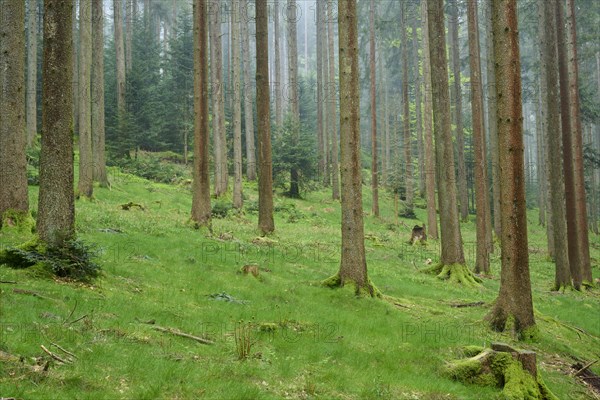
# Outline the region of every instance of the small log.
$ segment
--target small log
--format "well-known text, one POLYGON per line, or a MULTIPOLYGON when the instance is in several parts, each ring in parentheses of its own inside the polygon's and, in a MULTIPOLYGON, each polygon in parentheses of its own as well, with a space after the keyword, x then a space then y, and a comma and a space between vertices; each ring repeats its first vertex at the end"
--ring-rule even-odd
POLYGON ((597 360, 592 360, 594 361, 589 362, 586 364, 581 368, 574 373, 574 376, 579 376, 584 373, 587 369, 599 361, 597 360))
POLYGON ((449 305, 454 308, 458 308, 475 307, 485 305, 485 302, 483 301, 476 301, 478 302, 462 303, 454 303, 449 305))
POLYGON ((0 280, 0 283, 5 284, 16 284, 19 282, 13 281, 8 281, 0 280))

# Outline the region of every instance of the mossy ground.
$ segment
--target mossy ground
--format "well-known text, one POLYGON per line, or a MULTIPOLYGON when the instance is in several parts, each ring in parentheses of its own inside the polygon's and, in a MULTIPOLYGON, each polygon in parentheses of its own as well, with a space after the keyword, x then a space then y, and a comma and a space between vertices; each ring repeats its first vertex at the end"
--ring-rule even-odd
MULTIPOLYGON (((39 373, 17 362, 0 362, 0 396, 33 399, 200 398, 257 399, 492 399, 502 394, 499 388, 467 385, 438 374, 445 361, 457 357, 460 346, 481 346, 492 341, 514 342, 511 332, 490 332, 482 318, 489 310, 480 307, 451 308, 453 302, 494 301, 499 287, 499 256, 492 255, 492 278, 472 287, 443 281, 424 273, 427 259, 438 260, 439 242, 429 239, 427 246, 409 246, 410 229, 394 225, 393 196, 380 193, 382 218, 365 217, 365 232, 372 239, 365 240, 369 277, 380 291, 396 301, 356 296, 351 284, 348 290, 328 290, 320 282, 339 271, 340 207, 327 190, 311 192, 299 200, 276 196, 276 230, 269 245, 252 242, 257 237, 256 182, 245 183, 246 211, 212 221, 212 232, 194 230, 189 223, 191 196, 189 186, 157 184, 110 169, 112 190, 95 188, 95 201, 77 201, 77 237, 100 246, 103 276, 90 285, 57 280, 30 269, 15 270, 0 266, 0 280, 19 282, 15 284, 0 284, 0 351, 24 357, 27 364, 37 357, 48 360, 40 345, 65 356, 52 342, 77 355, 75 362, 63 365, 52 361, 47 372, 39 373), (234 333, 239 320, 251 323, 251 355, 244 361, 238 361, 234 333), (212 346, 153 330, 151 326, 137 321, 148 321, 216 341, 212 346), (260 265, 262 281, 237 273, 246 264, 260 265), (122 210, 120 205, 131 201, 144 204, 145 209, 122 210), (300 215, 290 220, 291 203, 300 215), (208 297, 224 292, 231 296, 208 297)), ((586 389, 566 374, 574 356, 588 360, 591 350, 600 347, 600 299, 596 291, 552 293, 553 265, 546 261, 544 228, 533 224, 537 217, 535 210, 528 213, 533 297, 539 316, 540 340, 526 345, 538 354, 540 373, 551 391, 562 399, 589 399, 586 389)), ((475 263, 475 226, 473 217, 462 225, 467 267, 475 263)), ((31 239, 31 233, 0 230, 0 247, 18 244, 31 239)), ((597 261, 600 238, 591 235, 593 256, 597 261)), ((365 210, 370 210, 370 190, 365 186, 365 210)), ((37 187, 30 190, 32 208, 37 204, 37 187)), ((422 222, 426 217, 425 210, 414 209, 422 222)), ((405 220, 406 226, 414 226, 415 220, 405 220)))

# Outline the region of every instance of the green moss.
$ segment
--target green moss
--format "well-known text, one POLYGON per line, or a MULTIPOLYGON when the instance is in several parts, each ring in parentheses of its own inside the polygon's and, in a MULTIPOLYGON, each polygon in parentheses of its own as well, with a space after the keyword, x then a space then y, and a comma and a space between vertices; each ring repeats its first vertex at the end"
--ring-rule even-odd
POLYGON ((522 330, 519 334, 519 339, 526 342, 538 342, 540 339, 540 334, 539 329, 536 324, 526 328, 522 330))
POLYGON ((485 349, 481 346, 472 345, 462 346, 461 350, 465 357, 471 357, 475 356, 480 353, 485 349))
POLYGON ((462 284, 468 286, 478 286, 482 282, 481 279, 475 276, 466 265, 457 263, 451 264, 443 264, 441 263, 428 268, 424 272, 432 274, 436 274, 439 279, 446 280, 452 283, 462 284))
POLYGON ((29 212, 20 211, 20 210, 9 209, 2 214, 1 222, 0 227, 3 229, 13 229, 21 233, 30 233, 34 232, 35 228, 35 221, 29 212))
POLYGON ((334 275, 322 281, 321 280, 321 285, 331 288, 335 288, 345 286, 350 283, 354 283, 355 287, 355 292, 358 297, 375 297, 380 298, 383 296, 381 291, 374 285, 369 278, 367 285, 360 285, 355 282, 349 282, 347 279, 342 286, 342 282, 338 272, 334 275))
POLYGON ((470 359, 466 359, 454 361, 448 364, 443 371, 443 375, 455 380, 462 382, 469 383, 473 383, 481 373, 482 369, 482 365, 480 361, 469 358, 470 359))

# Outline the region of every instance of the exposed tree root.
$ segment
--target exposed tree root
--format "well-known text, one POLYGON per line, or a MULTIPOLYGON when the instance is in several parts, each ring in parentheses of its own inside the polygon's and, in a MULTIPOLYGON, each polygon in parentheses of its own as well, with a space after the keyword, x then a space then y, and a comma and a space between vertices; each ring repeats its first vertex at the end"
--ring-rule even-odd
POLYGON ((425 273, 436 274, 439 279, 446 280, 452 283, 462 284, 468 286, 478 286, 482 281, 481 279, 474 275, 470 269, 464 264, 453 264, 445 265, 440 263, 424 270, 425 273))
MULTIPOLYGON (((558 400, 545 385, 537 369, 535 352, 518 350, 506 345, 497 343, 492 344, 492 348, 484 349, 477 354, 469 358, 457 360, 448 363, 443 371, 445 375, 461 382, 485 386, 503 387, 502 398, 510 400, 558 400)), ((473 351, 464 351, 468 355, 472 355, 473 351)))
POLYGON ((362 285, 354 281, 348 279, 342 280, 338 271, 338 273, 326 279, 321 282, 322 285, 331 288, 343 287, 349 283, 354 283, 356 291, 356 295, 360 297, 367 296, 372 297, 376 297, 381 298, 382 294, 376 286, 369 279, 366 284, 362 285))

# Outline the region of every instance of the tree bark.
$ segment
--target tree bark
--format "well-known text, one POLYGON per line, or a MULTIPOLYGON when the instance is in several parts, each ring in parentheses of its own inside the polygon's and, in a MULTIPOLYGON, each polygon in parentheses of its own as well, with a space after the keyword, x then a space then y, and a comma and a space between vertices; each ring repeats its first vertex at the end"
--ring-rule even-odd
POLYGON ((274 231, 272 173, 271 140, 270 117, 270 99, 268 73, 269 58, 268 49, 268 23, 267 0, 256 0, 256 59, 257 66, 256 73, 257 93, 256 97, 259 139, 259 220, 258 225, 263 234, 267 234, 274 231))
POLYGON ((364 242, 364 233, 362 203, 362 189, 360 147, 360 108, 358 42, 356 0, 338 0, 339 54, 340 88, 341 178, 342 190, 341 196, 342 212, 342 240, 341 261, 339 273, 339 285, 343 286, 347 283, 353 282, 356 286, 356 291, 366 290, 373 296, 375 291, 368 278, 364 242))
POLYGON ((324 29, 325 23, 328 23, 328 19, 324 13, 325 8, 323 6, 324 0, 316 0, 316 29, 316 61, 317 89, 316 100, 317 122, 318 161, 318 176, 322 176, 325 171, 325 162, 326 164, 324 133, 324 115, 323 111, 324 105, 324 95, 323 52, 323 43, 322 36, 324 33, 324 29))
POLYGON ((558 85, 558 64, 556 18, 556 0, 542 0, 544 9, 545 35, 547 39, 545 43, 546 93, 546 100, 548 107, 546 118, 546 125, 548 129, 548 162, 550 166, 549 173, 549 187, 554 249, 554 258, 556 270, 555 281, 555 289, 558 290, 570 284, 570 273, 567 243, 567 227, 565 213, 565 192, 563 168, 563 152, 561 139, 560 112, 560 91, 558 85))
MULTIPOLYGON (((332 95, 328 97, 328 127, 331 139, 331 173, 332 197, 335 201, 340 199, 339 184, 339 176, 338 153, 339 149, 337 137, 336 112, 336 95, 332 95)), ((328 0, 328 21, 327 26, 328 36, 329 60, 328 64, 329 68, 329 82, 328 87, 335 93, 335 62, 334 39, 334 13, 333 0, 328 0)))
POLYGON ((208 57, 207 4, 205 0, 194 0, 193 7, 194 53, 194 154, 191 219, 199 226, 205 226, 210 225, 211 214, 210 193, 209 164, 209 119, 208 106, 209 100, 208 65, 206 61, 208 57))
POLYGON ((497 122, 497 89, 493 53, 494 55, 494 47, 492 33, 492 0, 486 0, 485 7, 485 11, 487 23, 486 47, 489 55, 487 62, 487 80, 488 110, 490 146, 492 181, 493 227, 497 238, 501 237, 500 191, 498 138, 496 120, 497 122))
MULTIPOLYGON (((401 35, 402 69, 402 85, 403 119, 404 151, 405 171, 404 169, 405 179, 405 185, 406 195, 404 215, 410 218, 414 213, 413 209, 414 205, 413 171, 412 158, 412 137, 410 127, 409 88, 408 81, 409 77, 408 72, 408 42, 406 32, 406 25, 408 24, 403 23, 401 29, 401 35)), ((403 16, 402 21, 406 22, 406 2, 402 2, 401 11, 403 16)))
MULTIPOLYGON (((78 8, 77 6, 80 0, 73 0, 72 21, 73 53, 73 60, 74 64, 72 81, 73 99, 73 126, 74 134, 77 135, 79 126, 79 114, 78 110, 79 102, 78 98, 79 96, 78 82, 79 78, 78 73, 78 44, 79 40, 78 27, 78 8)), ((43 42, 43 35, 42 40, 43 42)))
POLYGON ((244 80, 244 108, 245 126, 247 179, 251 181, 256 180, 256 149, 254 133, 254 116, 251 71, 252 65, 250 55, 249 24, 250 16, 247 14, 248 10, 248 0, 243 0, 242 5, 243 9, 241 15, 242 19, 241 23, 242 45, 242 55, 244 66, 243 78, 244 80))
POLYGON ((211 44, 210 49, 212 106, 213 138, 214 166, 214 193, 216 197, 219 197, 227 191, 227 172, 226 148, 224 126, 225 128, 224 117, 225 119, 223 91, 222 69, 223 71, 222 54, 221 29, 221 2, 208 3, 211 8, 209 12, 210 36, 211 44))
POLYGON ((231 15, 231 38, 233 65, 233 78, 231 84, 231 88, 233 91, 233 123, 234 145, 234 174, 233 197, 233 207, 239 209, 243 207, 242 182, 242 144, 241 121, 241 102, 240 79, 240 27, 239 8, 236 12, 235 7, 231 15))
POLYGON ((133 17, 134 19, 133 10, 133 3, 138 0, 126 0, 126 15, 125 22, 126 26, 125 33, 125 58, 126 74, 130 71, 132 67, 132 48, 133 26, 133 17))
POLYGON ((75 213, 74 209, 73 138, 73 92, 64 88, 69 88, 73 75, 72 11, 73 0, 44 0, 44 30, 42 111, 42 142, 40 158, 40 185, 38 203, 37 230, 41 240, 45 241, 50 247, 58 247, 75 236, 74 225, 75 213))
POLYGON ((412 45, 414 57, 414 76, 415 98, 415 109, 416 127, 415 131, 417 136, 417 147, 419 171, 419 195, 422 199, 425 197, 426 187, 424 165, 423 125, 422 124, 422 113, 421 109, 422 105, 420 66, 420 61, 418 41, 418 30, 417 32, 419 11, 418 6, 415 6, 414 15, 412 18, 412 45))
MULTIPOLYGON (((287 17, 288 37, 288 57, 290 113, 292 119, 293 131, 292 140, 297 144, 300 125, 299 100, 298 61, 297 30, 297 22, 298 18, 296 0, 288 0, 286 13, 287 17)), ((290 171, 290 189, 288 193, 290 197, 300 197, 299 182, 299 173, 296 167, 292 167, 290 171)))
POLYGON ((428 236, 433 239, 438 239, 438 231, 436 207, 435 194, 435 167, 436 163, 435 158, 435 151, 433 145, 432 106, 432 93, 431 76, 430 53, 429 45, 430 41, 429 36, 427 5, 427 0, 423 0, 421 6, 423 41, 423 69, 424 91, 424 132, 425 130, 424 145, 426 192, 428 223, 428 236))
POLYGON ((372 193, 372 214, 378 218, 379 214, 378 187, 378 175, 377 152, 377 131, 376 92, 375 47, 375 0, 371 0, 370 4, 369 21, 369 26, 370 48, 369 52, 370 62, 370 95, 371 117, 371 155, 372 159, 371 163, 372 193))
POLYGON ((282 78, 281 46, 280 43, 280 19, 279 0, 274 0, 274 41, 275 51, 274 49, 275 57, 275 93, 276 125, 280 127, 283 123, 283 100, 284 82, 282 78))
POLYGON ((38 0, 28 0, 28 4, 27 29, 28 33, 27 52, 27 93, 26 97, 27 107, 27 146, 29 147, 35 142, 37 134, 37 35, 38 31, 37 22, 38 0))
POLYGON ((101 187, 108 187, 109 183, 106 170, 105 151, 105 105, 104 82, 104 21, 103 0, 92 0, 92 84, 91 88, 92 124, 93 177, 94 181, 99 182, 101 187))
POLYGON ((483 95, 481 74, 477 3, 473 1, 467 1, 469 56, 470 62, 471 100, 473 132, 475 186, 476 202, 476 261, 475 272, 490 274, 490 265, 491 241, 488 233, 491 229, 491 223, 489 210, 487 166, 484 126, 483 103, 483 95))
POLYGON ((79 53, 79 77, 78 81, 79 93, 79 161, 78 195, 91 198, 93 194, 93 164, 91 130, 92 126, 91 105, 91 77, 92 55, 92 40, 91 35, 92 23, 91 10, 92 6, 91 2, 85 1, 81 1, 79 11, 79 39, 80 44, 79 53))
POLYGON ((571 117, 571 140, 573 164, 574 197, 575 219, 574 223, 577 240, 577 253, 583 282, 587 285, 593 285, 589 247, 587 212, 583 157, 583 145, 578 82, 579 81, 575 6, 573 0, 567 0, 568 48, 569 72, 570 111, 571 117))
POLYGON ((457 0, 449 0, 450 9, 456 14, 449 17, 449 36, 452 65, 452 72, 454 79, 454 83, 452 89, 452 102, 454 105, 454 120, 456 127, 456 156, 458 187, 458 198, 460 209, 460 217, 462 221, 468 221, 469 210, 468 201, 468 192, 464 151, 465 146, 464 139, 462 112, 461 68, 460 63, 459 38, 459 30, 458 26, 459 8, 457 0))
POLYGON ((535 101, 536 127, 536 143, 537 163, 536 172, 537 170, 538 192, 539 225, 546 226, 546 185, 545 166, 544 137, 545 127, 544 127, 540 101, 540 92, 538 92, 535 101))
POLYGON ((21 0, 4 0, 0 5, 0 108, 1 112, 0 121, 0 226, 1 228, 6 211, 12 211, 24 214, 28 212, 28 199, 26 149, 25 92, 26 88, 24 75, 25 67, 25 3, 21 0))
POLYGON ((493 4, 493 31, 494 55, 498 94, 498 117, 497 122, 501 179, 501 191, 502 239, 501 258, 502 264, 500 290, 498 297, 489 317, 493 329, 503 331, 509 316, 514 317, 515 330, 522 339, 532 339, 536 333, 530 284, 524 173, 523 121, 521 96, 520 61, 517 8, 516 0, 495 0, 493 4))
POLYGON ((441 245, 441 265, 463 264, 465 263, 459 222, 454 164, 453 144, 451 130, 450 105, 444 19, 443 0, 427 0, 430 47, 430 55, 432 86, 432 96, 437 172, 438 200, 440 211, 441 245))

